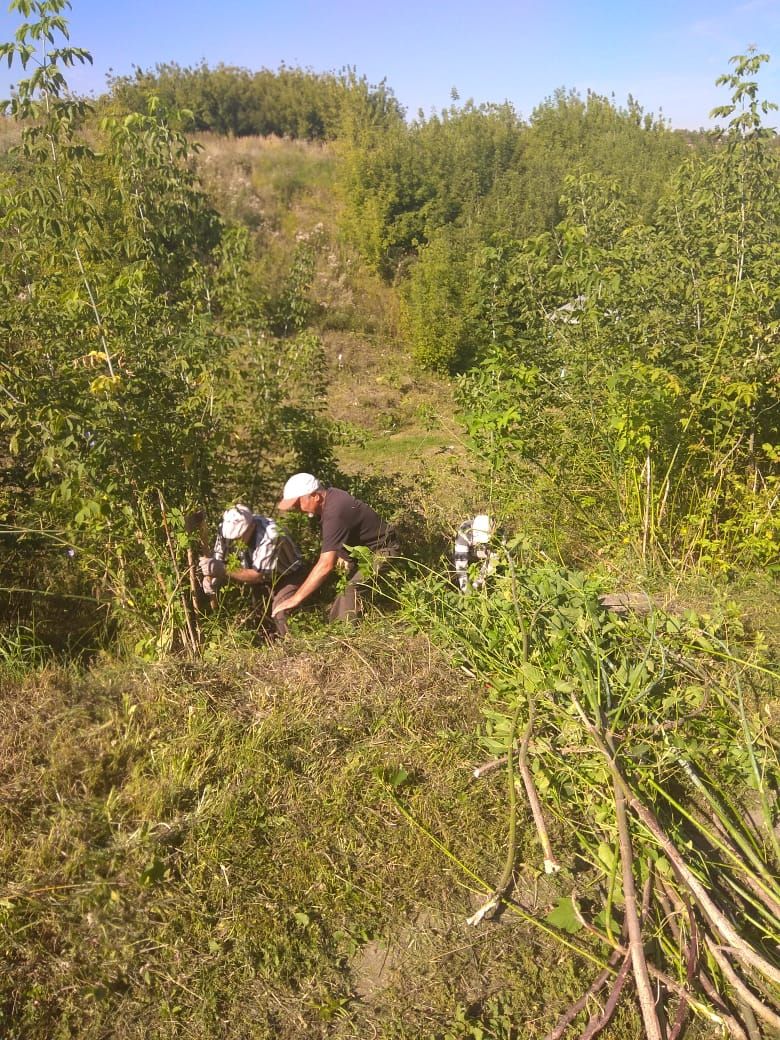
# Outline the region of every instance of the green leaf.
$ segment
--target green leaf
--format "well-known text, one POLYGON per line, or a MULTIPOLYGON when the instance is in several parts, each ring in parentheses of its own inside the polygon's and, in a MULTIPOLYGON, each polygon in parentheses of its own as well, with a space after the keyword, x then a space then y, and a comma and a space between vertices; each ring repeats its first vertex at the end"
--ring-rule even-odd
POLYGON ((550 925, 568 933, 573 934, 581 930, 582 926, 576 917, 572 897, 562 897, 558 902, 555 908, 547 915, 545 919, 550 925))
POLYGON ((597 854, 598 859, 601 863, 608 874, 612 873, 615 863, 615 851, 613 847, 607 843, 601 842, 598 847, 597 854))
POLYGON ((410 775, 403 765, 399 765, 398 767, 392 770, 386 771, 385 776, 386 781, 394 788, 400 788, 408 780, 410 775))
POLYGON ((156 857, 154 857, 140 875, 140 883, 145 887, 160 883, 165 878, 166 870, 166 866, 163 861, 156 857))

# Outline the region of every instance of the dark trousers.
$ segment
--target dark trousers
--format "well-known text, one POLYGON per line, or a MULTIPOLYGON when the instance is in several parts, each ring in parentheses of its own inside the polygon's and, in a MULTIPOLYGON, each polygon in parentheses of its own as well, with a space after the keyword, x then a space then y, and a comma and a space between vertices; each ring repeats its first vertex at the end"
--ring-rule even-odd
POLYGON ((308 572, 308 567, 301 566, 292 573, 282 577, 275 582, 272 587, 261 585, 253 587, 254 595, 262 612, 260 624, 265 628, 269 638, 283 638, 288 634, 287 613, 283 611, 271 618, 271 613, 276 604, 295 592, 303 582, 308 572))
POLYGON ((346 586, 333 602, 330 608, 328 618, 330 622, 337 621, 350 621, 356 619, 364 610, 361 592, 368 591, 371 579, 376 577, 386 566, 391 559, 398 556, 400 552, 398 545, 394 543, 383 548, 375 550, 372 559, 372 566, 368 572, 356 567, 348 579, 346 586))

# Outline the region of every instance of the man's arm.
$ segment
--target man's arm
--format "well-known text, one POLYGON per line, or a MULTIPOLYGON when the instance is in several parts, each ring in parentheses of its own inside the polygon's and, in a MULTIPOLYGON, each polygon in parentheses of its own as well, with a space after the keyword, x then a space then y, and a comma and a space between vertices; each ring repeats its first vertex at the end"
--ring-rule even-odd
POLYGON ((271 616, 274 616, 282 611, 287 611, 298 606, 322 585, 336 566, 338 555, 336 551, 323 552, 307 577, 295 593, 285 599, 274 608, 271 616))
POLYGON ((226 577, 231 581, 252 585, 265 583, 266 577, 262 572, 252 568, 238 568, 227 572, 226 577))

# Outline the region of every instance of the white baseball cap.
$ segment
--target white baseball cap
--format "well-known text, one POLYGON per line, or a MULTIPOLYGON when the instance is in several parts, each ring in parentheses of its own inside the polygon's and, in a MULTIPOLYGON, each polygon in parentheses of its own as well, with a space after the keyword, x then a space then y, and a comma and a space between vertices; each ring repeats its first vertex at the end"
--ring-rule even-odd
POLYGON ((254 521, 253 513, 249 508, 241 504, 237 504, 224 512, 221 528, 223 537, 229 540, 241 538, 249 529, 254 521))
POLYGON ((294 475, 288 479, 283 490, 283 496, 278 505, 278 510, 285 511, 294 508, 302 496, 311 494, 322 489, 323 485, 316 477, 308 473, 302 472, 294 475))
POLYGON ((473 518, 472 527, 472 540, 474 545, 484 544, 489 541, 493 533, 493 525, 490 517, 485 514, 478 514, 473 518))

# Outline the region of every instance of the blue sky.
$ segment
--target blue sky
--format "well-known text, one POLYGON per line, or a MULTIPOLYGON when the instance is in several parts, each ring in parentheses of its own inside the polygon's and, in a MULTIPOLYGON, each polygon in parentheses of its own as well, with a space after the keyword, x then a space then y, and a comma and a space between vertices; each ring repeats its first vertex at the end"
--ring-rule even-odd
MULTIPOLYGON (((559 86, 611 95, 622 105, 630 92, 648 112, 663 113, 676 129, 709 126, 708 111, 729 98, 713 81, 729 68, 728 58, 754 45, 773 56, 761 76, 762 96, 780 103, 780 0, 658 0, 654 3, 634 3, 630 0, 434 0, 395 0, 391 5, 362 0, 86 0, 74 0, 69 14, 71 42, 92 52, 94 67, 70 71, 68 81, 77 92, 101 92, 109 68, 119 75, 130 71, 133 64, 148 68, 159 62, 226 64, 251 68, 277 68, 281 62, 326 71, 353 65, 373 83, 385 78, 410 115, 447 107, 454 86, 462 101, 495 102, 510 100, 523 117, 559 86)), ((21 19, 0 0, 0 41, 9 39, 21 19)), ((6 96, 19 71, 0 69, 0 96, 6 96)), ((769 123, 780 126, 780 114, 769 123)))

